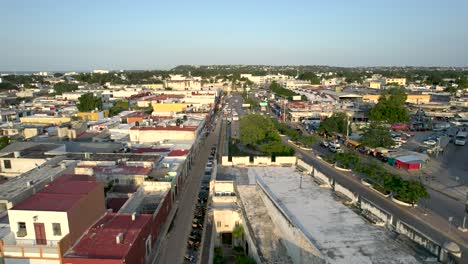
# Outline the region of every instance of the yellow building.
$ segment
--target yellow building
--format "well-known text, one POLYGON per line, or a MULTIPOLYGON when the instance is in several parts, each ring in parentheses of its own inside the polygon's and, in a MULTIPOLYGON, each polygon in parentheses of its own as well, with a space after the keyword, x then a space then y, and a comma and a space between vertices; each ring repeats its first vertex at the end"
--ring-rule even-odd
POLYGON ((109 116, 109 112, 108 110, 104 110, 102 111, 83 112, 81 112, 77 113, 77 117, 83 120, 90 121, 97 121, 108 117, 109 116))
POLYGON ((153 111, 157 113, 173 113, 182 112, 188 105, 185 103, 154 103, 152 104, 153 108, 153 111))
POLYGON ((377 81, 372 81, 369 83, 369 87, 372 89, 381 89, 381 82, 377 81))
MULTIPOLYGON (((406 103, 417 104, 423 104, 428 103, 430 102, 431 96, 427 94, 408 94, 407 97, 406 103)), ((373 103, 377 103, 380 97, 380 95, 372 94, 365 94, 367 95, 363 95, 363 100, 364 102, 373 103)))
POLYGON ((394 83, 395 83, 401 86, 405 86, 406 84, 406 78, 386 78, 385 82, 387 83, 385 84, 394 83))
POLYGON ((21 123, 34 124, 59 124, 66 123, 71 121, 71 117, 60 117, 52 116, 32 115, 34 116, 23 117, 19 118, 21 123))

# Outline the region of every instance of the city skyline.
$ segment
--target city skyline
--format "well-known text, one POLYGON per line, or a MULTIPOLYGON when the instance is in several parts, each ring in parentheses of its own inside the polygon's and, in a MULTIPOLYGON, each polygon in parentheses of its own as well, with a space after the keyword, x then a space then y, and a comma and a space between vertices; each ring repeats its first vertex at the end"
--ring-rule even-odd
POLYGON ((153 3, 145 0, 138 3, 102 1, 98 3, 87 1, 66 4, 56 1, 31 2, 23 1, 8 2, 3 5, 7 11, 0 20, 6 26, 3 32, 4 41, 0 43, 0 71, 61 71, 65 70, 84 71, 101 68, 113 70, 127 69, 132 70, 168 69, 181 64, 205 65, 214 64, 317 65, 346 66, 444 66, 465 67, 468 60, 468 34, 463 30, 468 24, 468 18, 462 14, 468 7, 467 1, 450 1, 451 4, 420 0, 409 3, 398 1, 387 3, 333 1, 329 3, 302 1, 291 3, 277 3, 269 1, 225 3, 207 1, 200 3, 153 3))

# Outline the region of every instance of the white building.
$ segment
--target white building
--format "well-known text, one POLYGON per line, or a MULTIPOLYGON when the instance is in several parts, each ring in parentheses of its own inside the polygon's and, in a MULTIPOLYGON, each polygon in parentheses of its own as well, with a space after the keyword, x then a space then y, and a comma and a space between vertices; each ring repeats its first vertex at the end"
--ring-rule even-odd
POLYGON ((107 70, 101 70, 97 69, 99 70, 93 70, 93 72, 91 73, 98 74, 106 74, 110 72, 107 70))

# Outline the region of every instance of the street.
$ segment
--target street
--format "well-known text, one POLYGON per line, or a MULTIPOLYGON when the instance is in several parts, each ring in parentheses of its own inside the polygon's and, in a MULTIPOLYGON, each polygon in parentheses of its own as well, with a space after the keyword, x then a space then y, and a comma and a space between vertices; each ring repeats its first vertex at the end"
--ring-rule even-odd
POLYGON ((165 239, 162 243, 159 252, 160 252, 156 259, 156 263, 173 263, 175 264, 183 262, 184 256, 187 249, 185 244, 189 235, 191 229, 193 214, 201 184, 201 181, 210 152, 212 144, 217 144, 221 120, 218 120, 216 127, 215 132, 210 134, 200 149, 199 152, 194 154, 197 158, 194 162, 192 169, 189 173, 188 180, 185 184, 185 190, 182 191, 179 199, 177 213, 173 220, 172 227, 169 231, 165 239))

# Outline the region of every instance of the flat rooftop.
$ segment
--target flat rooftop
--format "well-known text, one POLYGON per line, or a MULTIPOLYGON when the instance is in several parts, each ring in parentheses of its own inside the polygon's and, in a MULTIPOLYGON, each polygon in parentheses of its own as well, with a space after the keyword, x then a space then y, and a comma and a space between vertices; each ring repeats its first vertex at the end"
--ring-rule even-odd
POLYGON ((120 159, 123 159, 127 161, 153 161, 157 163, 161 157, 157 154, 149 154, 127 153, 90 153, 88 158, 85 157, 86 153, 67 153, 63 155, 67 158, 65 159, 78 160, 103 161, 116 161, 120 159))
POLYGON ((320 188, 313 181, 311 177, 302 177, 302 188, 299 187, 301 177, 294 167, 250 167, 248 170, 249 178, 256 177, 259 181, 296 226, 301 229, 308 238, 321 252, 327 262, 332 263, 379 263, 383 264, 396 263, 424 263, 417 258, 417 254, 408 246, 393 239, 387 231, 372 225, 336 199, 330 190, 320 188))
POLYGON ((61 167, 60 163, 62 163, 63 157, 58 156, 53 158, 49 160, 39 168, 34 169, 28 172, 21 174, 20 176, 9 179, 8 181, 0 185, 0 200, 6 200, 15 203, 27 197, 28 196, 24 197, 24 194, 28 192, 33 186, 37 189, 39 185, 41 185, 45 182, 49 181, 51 178, 73 170, 74 164, 69 164, 67 168, 61 167), (29 183, 31 187, 28 186, 28 182, 29 183))
POLYGON ((124 214, 106 213, 96 224, 92 226, 72 248, 65 254, 64 258, 86 258, 109 259, 121 259, 125 258, 128 252, 133 245, 145 226, 148 225, 152 217, 151 215, 137 215, 135 220, 132 220, 131 214, 124 214), (123 239, 120 244, 116 243, 116 236, 121 233, 123 234, 123 239))
POLYGON ((93 168, 94 172, 97 173, 105 174, 122 175, 148 175, 152 172, 152 168, 148 167, 136 166, 116 165, 112 166, 107 166, 85 165, 79 165, 76 167, 81 168, 93 168))
POLYGON ((61 147, 63 147, 63 145, 58 144, 36 143, 29 142, 25 142, 20 144, 16 143, 10 145, 3 149, 0 154, 2 158, 14 158, 14 152, 20 152, 20 158, 28 158, 32 159, 41 158, 47 158, 52 156, 45 154, 47 153, 56 150, 61 147))

